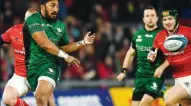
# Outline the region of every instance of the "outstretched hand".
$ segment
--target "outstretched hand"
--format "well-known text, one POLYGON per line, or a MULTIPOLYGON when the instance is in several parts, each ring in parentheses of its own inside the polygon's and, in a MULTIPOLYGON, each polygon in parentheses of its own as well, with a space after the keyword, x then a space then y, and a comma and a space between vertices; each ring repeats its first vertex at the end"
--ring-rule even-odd
POLYGON ((95 33, 91 34, 90 30, 88 33, 87 32, 84 38, 84 41, 85 45, 93 44, 95 39, 95 33))

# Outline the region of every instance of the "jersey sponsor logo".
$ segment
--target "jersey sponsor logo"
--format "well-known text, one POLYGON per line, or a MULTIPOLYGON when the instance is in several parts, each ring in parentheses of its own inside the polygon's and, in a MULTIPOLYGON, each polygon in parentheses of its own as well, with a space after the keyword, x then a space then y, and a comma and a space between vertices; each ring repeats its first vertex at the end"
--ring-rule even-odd
POLYGON ((25 55, 25 50, 22 50, 14 49, 14 52, 22 55, 25 55))
POLYGON ((40 26, 42 25, 38 23, 34 23, 28 26, 30 27, 28 28, 33 27, 40 26))
POLYGON ((137 50, 142 51, 150 51, 152 47, 142 46, 140 46, 136 45, 137 50))
POLYGON ((172 52, 164 53, 165 56, 170 56, 183 54, 184 53, 183 49, 182 51, 176 52, 172 52))
POLYGON ((153 84, 151 87, 152 89, 157 90, 157 85, 154 81, 153 84))
POLYGON ((153 35, 145 34, 145 37, 152 38, 153 38, 153 35))

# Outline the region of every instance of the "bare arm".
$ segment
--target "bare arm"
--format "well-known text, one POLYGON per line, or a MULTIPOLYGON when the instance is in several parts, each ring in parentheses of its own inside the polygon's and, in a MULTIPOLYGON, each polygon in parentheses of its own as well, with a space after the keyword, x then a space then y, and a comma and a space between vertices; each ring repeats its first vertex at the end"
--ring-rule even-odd
POLYGON ((82 43, 78 45, 77 42, 72 42, 67 45, 65 46, 60 46, 60 49, 68 53, 70 53, 78 50, 86 46, 84 45, 86 44, 82 44, 82 43))
POLYGON ((32 36, 32 37, 36 42, 39 46, 49 53, 51 54, 65 59, 65 61, 69 64, 74 64, 79 67, 80 62, 78 60, 72 56, 70 56, 66 53, 58 48, 55 44, 48 39, 44 31, 38 31, 40 32, 35 32, 32 36))
POLYGON ((125 59, 123 63, 123 68, 121 72, 117 77, 118 80, 121 81, 125 78, 126 74, 125 74, 128 70, 127 69, 131 64, 134 58, 135 54, 135 51, 131 46, 127 53, 125 59))
POLYGON ((92 32, 89 32, 85 35, 84 40, 76 42, 69 43, 69 44, 64 46, 60 46, 60 49, 68 53, 76 51, 86 46, 87 45, 95 43, 94 42, 95 37, 95 33, 93 34, 90 33, 92 32))
POLYGON ((49 40, 44 31, 38 31, 40 32, 35 32, 32 36, 32 37, 40 47, 47 51, 49 53, 53 55, 57 56, 59 52, 59 48, 52 42, 49 40))
POLYGON ((123 63, 123 68, 128 68, 131 64, 134 58, 135 54, 135 51, 131 46, 127 53, 123 63))

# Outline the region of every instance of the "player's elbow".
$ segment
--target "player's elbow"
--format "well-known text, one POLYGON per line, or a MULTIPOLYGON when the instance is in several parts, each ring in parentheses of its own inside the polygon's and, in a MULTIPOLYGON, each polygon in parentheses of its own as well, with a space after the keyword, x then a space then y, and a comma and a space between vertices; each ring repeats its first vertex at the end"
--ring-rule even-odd
POLYGON ((51 49, 53 47, 49 44, 41 44, 40 47, 45 50, 46 50, 46 51, 51 49))

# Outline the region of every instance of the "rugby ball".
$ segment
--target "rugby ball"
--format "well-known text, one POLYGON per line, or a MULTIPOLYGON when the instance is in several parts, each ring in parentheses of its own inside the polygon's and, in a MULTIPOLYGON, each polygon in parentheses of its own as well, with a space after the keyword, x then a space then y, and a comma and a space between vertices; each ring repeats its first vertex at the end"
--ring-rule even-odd
POLYGON ((179 34, 174 34, 172 35, 171 35, 165 39, 164 45, 165 49, 166 49, 171 52, 175 52, 179 51, 183 49, 187 46, 188 42, 187 38, 183 35, 179 34))

